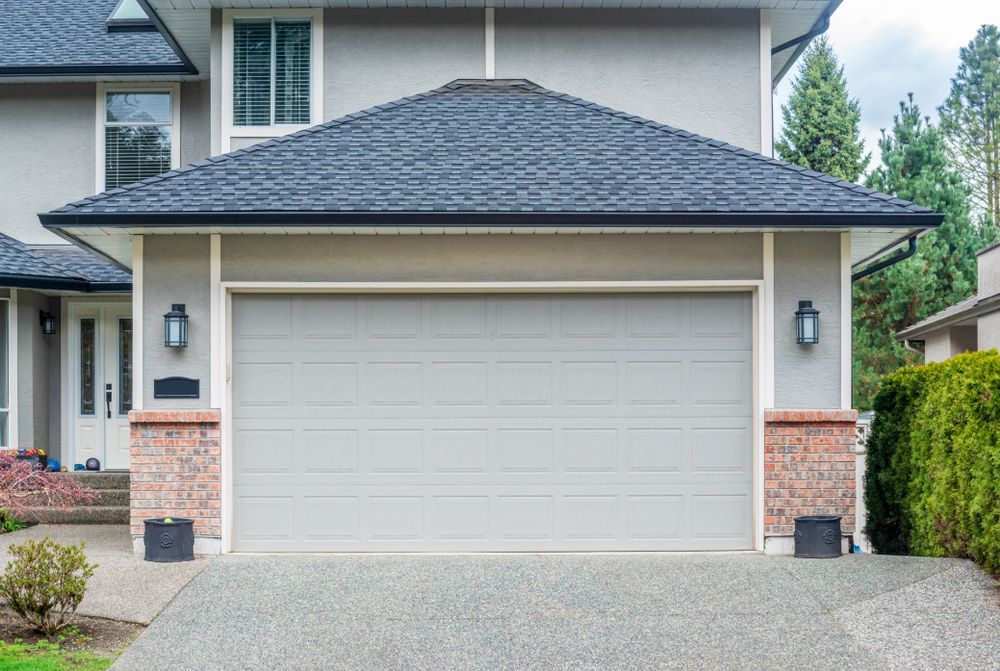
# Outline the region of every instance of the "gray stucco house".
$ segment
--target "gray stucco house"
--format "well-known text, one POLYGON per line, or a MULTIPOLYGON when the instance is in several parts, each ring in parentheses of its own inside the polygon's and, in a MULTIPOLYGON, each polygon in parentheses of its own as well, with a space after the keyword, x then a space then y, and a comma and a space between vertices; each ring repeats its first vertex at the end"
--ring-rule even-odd
MULTIPOLYGON (((32 413, 60 426, 49 448, 71 464, 91 454, 131 475, 131 524, 138 546, 144 517, 193 516, 199 551, 788 550, 794 515, 838 512, 851 534, 855 515, 854 412, 850 406, 850 276, 941 221, 940 216, 916 205, 771 158, 772 88, 840 3, 733 2, 726 9, 685 9, 672 0, 639 9, 515 8, 500 0, 487 7, 348 7, 325 1, 272 10, 269 2, 82 2, 101 9, 101 39, 140 35, 163 44, 125 73, 79 70, 40 74, 0 66, 0 141, 27 157, 4 164, 3 231, 25 243, 68 241, 131 274, 131 294, 120 301, 71 293, 44 294, 60 311, 58 382, 49 374, 47 404, 34 395, 32 413), (107 17, 130 8, 140 14, 123 34, 107 17)), ((123 46, 112 59, 118 69, 134 50, 123 46)))
POLYGON ((995 349, 1000 349, 1000 245, 994 243, 977 253, 978 279, 978 294, 945 309, 899 332, 896 337, 909 348, 922 353, 925 363, 939 362, 965 352, 995 349))

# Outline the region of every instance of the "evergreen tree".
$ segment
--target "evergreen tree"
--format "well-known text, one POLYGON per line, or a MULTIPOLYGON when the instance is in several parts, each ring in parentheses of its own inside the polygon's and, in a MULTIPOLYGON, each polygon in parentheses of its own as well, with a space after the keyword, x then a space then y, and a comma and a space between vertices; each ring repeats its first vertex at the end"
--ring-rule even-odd
POLYGON ((781 159, 853 182, 857 182, 869 163, 870 154, 865 154, 860 132, 860 107, 858 101, 849 97, 844 72, 828 39, 824 36, 816 40, 808 49, 802 61, 787 105, 782 106, 783 127, 781 139, 774 146, 781 159))
POLYGON ((982 25, 974 38, 960 53, 960 64, 948 98, 939 110, 941 130, 945 137, 951 158, 961 171, 972 192, 975 205, 994 225, 1000 226, 1000 33, 996 25, 982 25))
POLYGON ((910 93, 908 101, 900 103, 900 113, 893 118, 893 129, 879 140, 883 163, 867 178, 866 186, 925 206, 945 215, 943 225, 920 239, 917 252, 913 257, 855 283, 853 291, 854 381, 854 404, 859 409, 869 409, 881 377, 903 365, 916 362, 915 357, 894 340, 896 332, 971 295, 975 289, 977 273, 975 252, 987 243, 986 235, 971 221, 968 193, 961 176, 949 162, 943 136, 920 112, 910 93))

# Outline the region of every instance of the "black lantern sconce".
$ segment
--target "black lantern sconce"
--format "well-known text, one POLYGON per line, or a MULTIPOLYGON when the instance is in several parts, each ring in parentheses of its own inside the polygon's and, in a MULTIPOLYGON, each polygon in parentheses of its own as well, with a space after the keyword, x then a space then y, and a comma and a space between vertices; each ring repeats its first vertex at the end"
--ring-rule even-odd
POLYGON ((56 319, 50 312, 44 311, 40 311, 40 322, 42 333, 45 335, 54 335, 56 332, 56 319))
POLYGON ((188 342, 188 321, 189 317, 185 312, 185 304, 172 304, 171 311, 164 315, 165 325, 165 346, 173 348, 183 348, 187 346, 188 342))
POLYGON ((818 344, 819 340, 819 311, 812 307, 812 300, 799 300, 799 309, 795 312, 796 324, 796 342, 799 344, 818 344))

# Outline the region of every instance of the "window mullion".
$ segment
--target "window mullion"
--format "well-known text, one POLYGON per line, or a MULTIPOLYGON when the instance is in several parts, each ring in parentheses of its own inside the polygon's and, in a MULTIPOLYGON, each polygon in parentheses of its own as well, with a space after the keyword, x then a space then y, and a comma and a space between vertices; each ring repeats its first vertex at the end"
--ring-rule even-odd
POLYGON ((271 37, 270 72, 270 121, 273 126, 276 122, 276 78, 277 74, 276 65, 277 52, 276 43, 276 31, 275 20, 272 16, 271 23, 271 37))

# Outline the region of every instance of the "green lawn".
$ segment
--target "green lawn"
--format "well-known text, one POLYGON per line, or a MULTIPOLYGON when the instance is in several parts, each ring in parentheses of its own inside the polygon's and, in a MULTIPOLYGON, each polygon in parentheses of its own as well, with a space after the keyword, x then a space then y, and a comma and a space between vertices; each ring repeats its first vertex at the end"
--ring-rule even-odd
POLYGON ((110 667, 114 659, 98 657, 88 652, 66 652, 57 645, 42 641, 36 644, 11 644, 0 642, 0 671, 104 671, 110 667))

